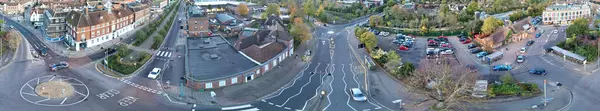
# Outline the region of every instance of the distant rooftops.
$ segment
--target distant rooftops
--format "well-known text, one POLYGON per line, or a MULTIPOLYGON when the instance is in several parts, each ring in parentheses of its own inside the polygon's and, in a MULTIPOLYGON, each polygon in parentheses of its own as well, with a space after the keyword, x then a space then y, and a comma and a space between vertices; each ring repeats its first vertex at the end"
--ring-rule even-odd
POLYGON ((233 0, 194 0, 194 4, 197 5, 201 6, 216 5, 236 5, 236 6, 240 4, 255 5, 256 5, 256 4, 248 2, 237 1, 233 0))
POLYGON ((568 10, 577 10, 586 9, 590 9, 589 5, 585 4, 568 4, 562 3, 564 4, 555 4, 547 7, 546 10, 547 11, 551 11, 568 10))
POLYGON ((208 81, 231 77, 251 69, 257 65, 259 65, 245 57, 244 55, 232 47, 225 39, 218 35, 204 38, 187 38, 187 59, 186 64, 188 71, 188 77, 194 78, 200 81, 208 81))

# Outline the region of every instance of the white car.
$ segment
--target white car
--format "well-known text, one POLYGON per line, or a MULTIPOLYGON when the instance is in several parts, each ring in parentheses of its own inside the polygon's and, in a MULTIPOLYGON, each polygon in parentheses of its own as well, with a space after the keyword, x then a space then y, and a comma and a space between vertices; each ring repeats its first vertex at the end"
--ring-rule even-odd
POLYGON ((524 60, 524 56, 523 55, 519 55, 518 57, 517 55, 517 60, 515 60, 519 63, 522 63, 524 60))
POLYGON ((555 35, 557 32, 558 34, 558 30, 554 30, 555 35))
POLYGON ((161 68, 155 68, 148 74, 148 78, 153 79, 157 79, 160 74, 161 70, 161 68))
POLYGON ((366 101, 367 99, 366 97, 359 88, 351 88, 350 93, 351 91, 352 98, 356 101, 366 101))
POLYGON ((453 54, 453 51, 451 50, 443 50, 445 51, 441 51, 440 54, 447 55, 453 54))
POLYGON ((527 49, 524 47, 520 49, 521 54, 522 53, 525 53, 527 49))

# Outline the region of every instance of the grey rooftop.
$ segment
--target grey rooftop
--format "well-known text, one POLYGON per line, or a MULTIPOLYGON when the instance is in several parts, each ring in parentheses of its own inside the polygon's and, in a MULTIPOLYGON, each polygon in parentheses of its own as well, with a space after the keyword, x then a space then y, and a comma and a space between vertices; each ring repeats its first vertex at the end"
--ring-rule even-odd
POLYGON ((218 35, 210 37, 202 38, 187 38, 186 50, 187 50, 186 56, 187 56, 186 64, 187 76, 192 78, 198 81, 211 81, 220 79, 229 78, 251 69, 257 65, 232 47, 225 39, 218 35))

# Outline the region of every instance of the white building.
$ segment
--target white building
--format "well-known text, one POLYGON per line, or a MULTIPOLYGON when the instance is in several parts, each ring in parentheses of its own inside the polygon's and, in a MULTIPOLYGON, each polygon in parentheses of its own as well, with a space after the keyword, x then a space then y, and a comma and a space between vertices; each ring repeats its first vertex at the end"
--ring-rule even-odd
POLYGON ((545 10, 542 15, 542 20, 544 24, 569 24, 574 20, 578 18, 585 17, 589 17, 591 16, 591 12, 590 7, 588 4, 556 4, 554 5, 548 6, 545 10))
POLYGON ((44 11, 42 10, 34 9, 36 10, 31 11, 31 14, 29 20, 30 18, 30 22, 34 25, 32 26, 39 27, 43 25, 43 15, 44 11))

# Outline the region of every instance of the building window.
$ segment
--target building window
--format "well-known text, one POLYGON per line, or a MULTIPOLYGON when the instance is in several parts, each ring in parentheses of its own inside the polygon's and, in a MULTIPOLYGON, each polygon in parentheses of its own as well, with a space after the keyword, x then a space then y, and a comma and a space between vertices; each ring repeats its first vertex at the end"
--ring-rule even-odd
POLYGON ((274 67, 278 65, 277 64, 278 61, 276 57, 274 61, 273 59, 273 65, 274 67))
POLYGON ((95 35, 95 33, 93 31, 91 34, 91 37, 94 37, 95 35))
POLYGON ((93 29, 96 27, 94 26, 90 27, 93 29))
POLYGON ((225 86, 226 85, 226 81, 225 80, 221 80, 220 82, 219 80, 219 87, 225 86))
POLYGON ((267 63, 264 68, 264 70, 265 72, 269 70, 269 64, 267 63))
POLYGON ((256 74, 260 74, 260 69, 257 69, 256 72, 256 74))
POLYGON ((212 88, 212 83, 205 83, 205 88, 207 89, 212 88))
POLYGON ((100 31, 95 32, 99 35, 97 36, 101 36, 100 31))
POLYGON ((237 77, 235 77, 231 79, 231 84, 234 84, 238 82, 237 77))

